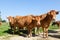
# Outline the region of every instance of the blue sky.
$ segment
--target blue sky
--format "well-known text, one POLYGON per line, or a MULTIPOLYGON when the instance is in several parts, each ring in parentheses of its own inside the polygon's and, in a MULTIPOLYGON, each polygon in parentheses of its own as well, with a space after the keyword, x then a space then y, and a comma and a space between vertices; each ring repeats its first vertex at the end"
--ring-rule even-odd
MULTIPOLYGON (((8 19, 5 17, 10 16, 11 16, 22 15, 20 16, 32 14, 35 15, 40 15, 49 11, 53 9, 59 11, 60 11, 60 0, 0 0, 0 8, 2 19, 6 19, 4 20, 8 19)), ((56 20, 60 20, 60 13, 58 16, 57 14, 56 20)))

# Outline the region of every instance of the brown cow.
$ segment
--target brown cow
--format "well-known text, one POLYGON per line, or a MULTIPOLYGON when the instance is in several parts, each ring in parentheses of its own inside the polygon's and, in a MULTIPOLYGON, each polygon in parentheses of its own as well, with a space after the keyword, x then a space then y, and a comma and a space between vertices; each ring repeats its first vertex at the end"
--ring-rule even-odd
POLYGON ((51 22, 51 21, 55 20, 56 16, 58 13, 58 11, 52 10, 46 14, 45 13, 45 17, 44 15, 39 16, 42 18, 40 22, 43 30, 43 37, 46 37, 47 39, 48 35, 48 28, 51 22))
POLYGON ((28 32, 28 37, 32 36, 32 30, 35 26, 40 24, 40 17, 31 15, 27 15, 29 16, 17 16, 15 17, 17 25, 17 26, 19 29, 25 27, 27 28, 28 32), (37 21, 37 19, 38 19, 38 20, 37 21))
POLYGON ((10 16, 6 18, 8 19, 11 30, 13 30, 13 35, 15 33, 16 27, 16 22, 14 18, 15 17, 10 16))
POLYGON ((52 10, 46 14, 44 14, 40 15, 40 21, 41 25, 39 26, 37 24, 38 31, 39 29, 39 27, 42 27, 43 31, 43 37, 46 37, 47 39, 48 35, 48 29, 50 24, 54 19, 55 21, 56 16, 58 13, 58 11, 52 10))
POLYGON ((57 25, 59 28, 60 30, 60 21, 55 21, 55 23, 54 21, 52 25, 57 25))

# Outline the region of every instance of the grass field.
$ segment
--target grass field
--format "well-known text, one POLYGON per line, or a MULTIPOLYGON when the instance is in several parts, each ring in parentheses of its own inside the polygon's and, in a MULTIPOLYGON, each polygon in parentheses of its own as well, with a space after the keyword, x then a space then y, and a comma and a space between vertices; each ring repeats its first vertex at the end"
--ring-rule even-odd
MULTIPOLYGON (((6 36, 8 33, 9 35, 8 31, 10 28, 9 29, 9 24, 7 23, 2 23, 2 25, 0 27, 0 36, 6 36)), ((56 26, 51 26, 50 25, 49 30, 54 30, 59 28, 56 26)), ((42 31, 42 30, 43 29, 39 30, 42 31)))
POLYGON ((8 33, 4 31, 7 31, 9 29, 8 25, 9 27, 8 23, 2 23, 2 25, 0 27, 0 36, 9 34, 8 33))

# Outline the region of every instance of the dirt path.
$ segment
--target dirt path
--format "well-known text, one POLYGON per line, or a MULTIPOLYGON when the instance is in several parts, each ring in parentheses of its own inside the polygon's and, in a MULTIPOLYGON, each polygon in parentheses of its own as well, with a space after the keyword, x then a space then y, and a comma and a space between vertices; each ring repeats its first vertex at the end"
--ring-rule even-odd
POLYGON ((26 37, 15 35, 2 36, 1 35, 0 40, 60 40, 60 35, 59 30, 54 31, 50 30, 49 31, 49 35, 48 39, 42 38, 42 33, 38 36, 28 38, 26 37))

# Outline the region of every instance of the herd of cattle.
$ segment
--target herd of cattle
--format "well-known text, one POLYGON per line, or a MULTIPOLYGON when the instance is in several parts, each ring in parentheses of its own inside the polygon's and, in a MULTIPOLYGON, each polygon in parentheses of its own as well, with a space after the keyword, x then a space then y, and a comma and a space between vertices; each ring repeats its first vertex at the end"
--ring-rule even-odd
MULTIPOLYGON (((8 16, 7 18, 9 22, 11 29, 12 30, 14 30, 13 34, 16 30, 17 28, 19 32, 20 29, 24 29, 22 28, 26 27, 28 31, 28 35, 26 36, 31 37, 32 35, 32 29, 36 27, 37 27, 37 29, 38 31, 40 27, 42 27, 43 33, 43 37, 46 37, 47 39, 48 35, 48 29, 51 22, 55 20, 57 14, 59 14, 59 11, 53 10, 50 11, 45 14, 39 15, 35 16, 37 15, 32 15, 20 16, 14 16, 16 17, 8 16)), ((39 33, 38 32, 38 34, 39 34, 39 33)))

